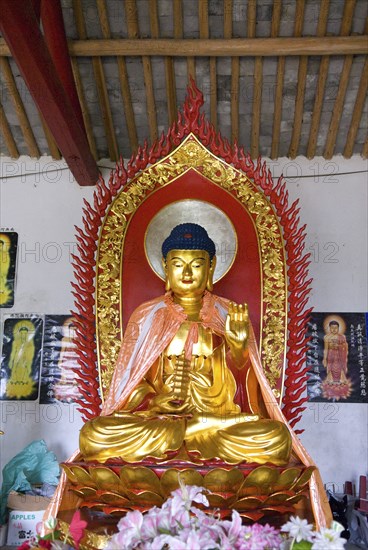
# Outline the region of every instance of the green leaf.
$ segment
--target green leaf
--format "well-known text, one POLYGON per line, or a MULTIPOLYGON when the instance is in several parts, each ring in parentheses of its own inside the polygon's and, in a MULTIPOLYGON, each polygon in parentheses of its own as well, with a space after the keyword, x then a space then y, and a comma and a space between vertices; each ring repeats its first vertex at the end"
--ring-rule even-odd
POLYGON ((312 547, 312 543, 307 541, 301 540, 303 541, 298 542, 294 542, 293 546, 293 550, 310 550, 312 547))

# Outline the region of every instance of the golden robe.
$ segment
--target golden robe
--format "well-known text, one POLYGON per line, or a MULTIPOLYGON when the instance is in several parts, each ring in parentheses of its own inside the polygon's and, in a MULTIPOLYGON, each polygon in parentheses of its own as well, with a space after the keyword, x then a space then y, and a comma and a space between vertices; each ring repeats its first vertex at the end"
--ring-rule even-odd
MULTIPOLYGON (((102 409, 102 418, 106 418, 105 422, 114 424, 116 418, 121 431, 120 414, 127 415, 130 397, 133 406, 134 389, 138 390, 151 368, 173 339, 183 322, 187 320, 182 308, 173 302, 171 295, 167 294, 139 307, 133 314, 127 327, 107 398, 102 409)), ((291 436, 293 456, 300 460, 305 466, 316 466, 294 432, 289 427, 264 373, 253 332, 250 326, 249 345, 249 357, 251 364, 247 377, 247 392, 251 414, 256 415, 266 411, 268 419, 278 421, 287 427, 291 436), (261 400, 259 398, 259 388, 261 392, 261 400)), ((225 322, 229 301, 206 292, 204 298, 200 317, 201 325, 216 334, 222 336, 225 330, 225 322)), ((329 527, 332 520, 331 513, 318 469, 315 470, 309 483, 310 501, 317 528, 329 527)), ((44 520, 52 516, 56 516, 66 483, 66 476, 63 471, 58 488, 45 515, 44 520)), ((193 346, 197 340, 196 329, 189 330, 184 352, 187 359, 192 355, 193 346)), ((81 459, 81 453, 77 450, 70 458, 68 462, 72 463, 77 459, 81 459)), ((135 413, 142 412, 144 417, 147 412, 135 410, 135 413)), ((227 354, 227 364, 232 360, 227 354)), ((177 430, 178 425, 172 417, 177 430)))

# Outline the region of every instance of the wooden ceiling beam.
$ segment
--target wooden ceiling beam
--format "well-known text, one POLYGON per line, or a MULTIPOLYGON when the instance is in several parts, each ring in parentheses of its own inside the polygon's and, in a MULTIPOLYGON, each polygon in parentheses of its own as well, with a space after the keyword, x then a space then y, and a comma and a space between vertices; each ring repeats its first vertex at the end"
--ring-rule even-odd
MULTIPOLYGON (((97 56, 101 57, 118 55, 127 56, 163 56, 167 55, 181 57, 186 56, 201 57, 205 56, 228 57, 234 56, 247 57, 261 56, 265 57, 278 55, 283 56, 316 55, 341 55, 368 54, 367 35, 354 35, 350 36, 305 37, 248 38, 216 39, 173 39, 169 38, 151 39, 103 39, 73 40, 68 42, 70 56, 83 57, 97 56)), ((3 39, 0 39, 0 56, 11 56, 11 52, 3 39)))
MULTIPOLYGON (((303 37, 297 38, 293 37, 261 38, 250 39, 246 38, 234 38, 230 40, 222 39, 141 39, 137 40, 125 39, 103 39, 73 40, 68 42, 70 56, 81 57, 99 56, 101 57, 117 55, 128 56, 163 56, 167 55, 181 57, 188 55, 195 57, 207 56, 226 57, 232 56, 251 57, 257 56, 268 57, 274 57, 276 51, 279 56, 320 55, 349 55, 368 54, 367 35, 355 35, 349 36, 303 37)), ((0 38, 0 57, 11 57, 11 52, 4 39, 0 38)))
POLYGON ((41 31, 31 2, 24 0, 14 2, 10 0, 3 0, 1 4, 1 31, 8 44, 37 107, 42 113, 48 126, 54 137, 58 147, 78 183, 82 185, 93 185, 98 181, 99 171, 91 153, 84 129, 80 125, 69 99, 59 78, 41 31))

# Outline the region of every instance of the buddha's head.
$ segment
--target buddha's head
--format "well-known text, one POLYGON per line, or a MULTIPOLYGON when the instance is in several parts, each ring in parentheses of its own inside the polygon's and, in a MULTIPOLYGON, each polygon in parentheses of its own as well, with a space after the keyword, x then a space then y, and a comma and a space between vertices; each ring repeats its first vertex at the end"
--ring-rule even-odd
POLYGON ((201 297, 205 290, 212 290, 213 286, 213 275, 216 263, 216 250, 215 245, 208 235, 206 230, 198 224, 190 223, 186 223, 175 226, 171 233, 164 242, 162 246, 163 263, 165 274, 166 286, 166 290, 171 290, 177 297, 201 297))

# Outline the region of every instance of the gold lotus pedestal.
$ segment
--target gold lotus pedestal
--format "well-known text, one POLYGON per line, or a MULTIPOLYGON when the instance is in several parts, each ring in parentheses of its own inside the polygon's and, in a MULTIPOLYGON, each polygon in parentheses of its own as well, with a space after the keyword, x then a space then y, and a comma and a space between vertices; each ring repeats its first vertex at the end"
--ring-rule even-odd
MULTIPOLYGON (((116 524, 124 512, 137 509, 143 512, 154 506, 161 506, 174 490, 180 486, 180 481, 186 484, 200 486, 209 491, 207 495, 210 504, 209 513, 215 511, 223 517, 231 515, 233 508, 247 521, 269 521, 272 517, 272 524, 282 523, 286 515, 300 511, 307 497, 308 483, 315 467, 306 467, 300 463, 291 463, 286 467, 252 464, 229 465, 218 461, 199 464, 185 463, 173 460, 158 464, 147 460, 137 465, 111 461, 106 464, 78 462, 62 465, 69 481, 69 490, 76 498, 85 518, 88 522, 87 533, 84 542, 85 548, 102 548, 107 538, 106 534, 111 534, 116 531, 116 524), (96 519, 99 515, 103 517, 104 533, 99 532, 99 523, 96 519), (110 518, 107 524, 105 518, 110 518)), ((59 519, 67 526, 69 513, 65 509, 59 513, 59 519)))

